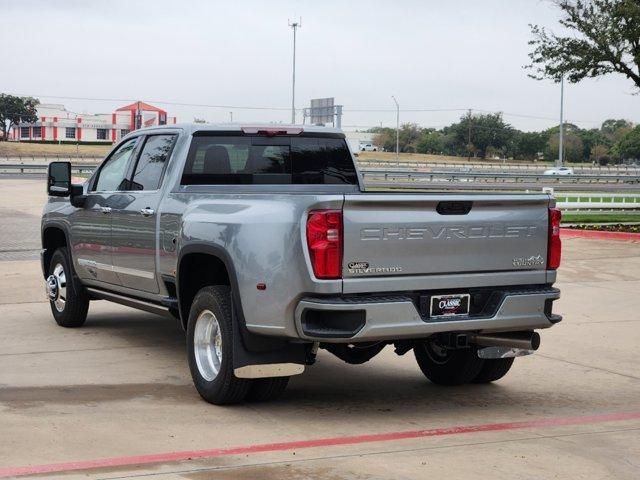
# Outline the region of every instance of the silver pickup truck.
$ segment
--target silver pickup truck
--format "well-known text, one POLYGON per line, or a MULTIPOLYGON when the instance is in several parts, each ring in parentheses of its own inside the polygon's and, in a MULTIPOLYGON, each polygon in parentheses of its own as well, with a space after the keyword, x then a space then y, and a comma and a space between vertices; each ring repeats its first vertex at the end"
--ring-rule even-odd
POLYGON ((176 318, 186 331, 189 367, 197 390, 204 399, 215 404, 271 400, 283 392, 289 379, 314 363, 319 347, 352 364, 365 363, 389 344, 401 355, 413 350, 419 367, 430 381, 446 385, 492 382, 504 376, 517 356, 534 352, 540 343, 538 329, 548 328, 562 319, 551 311, 560 291, 552 287, 560 261, 559 214, 553 198, 546 194, 427 192, 422 193, 366 192, 343 133, 338 130, 319 127, 174 125, 138 130, 124 137, 83 185, 73 184, 69 162, 52 162, 48 172, 48 199, 42 219, 42 266, 53 317, 62 327, 79 327, 85 322, 90 301, 101 299, 176 318))

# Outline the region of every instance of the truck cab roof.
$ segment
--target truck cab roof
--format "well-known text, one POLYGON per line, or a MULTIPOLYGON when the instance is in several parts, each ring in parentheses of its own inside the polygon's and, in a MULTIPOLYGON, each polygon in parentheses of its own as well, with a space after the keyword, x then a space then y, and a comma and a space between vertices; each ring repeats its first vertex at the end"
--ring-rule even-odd
POLYGON ((312 125, 306 125, 255 123, 246 124, 234 123, 207 124, 195 123, 178 123, 168 125, 156 126, 135 130, 135 132, 147 132, 157 130, 173 129, 176 128, 192 134, 201 131, 205 132, 209 131, 216 132, 236 132, 255 133, 254 131, 275 131, 293 135, 300 133, 318 133, 339 135, 344 137, 344 132, 340 129, 333 127, 328 127, 312 125))

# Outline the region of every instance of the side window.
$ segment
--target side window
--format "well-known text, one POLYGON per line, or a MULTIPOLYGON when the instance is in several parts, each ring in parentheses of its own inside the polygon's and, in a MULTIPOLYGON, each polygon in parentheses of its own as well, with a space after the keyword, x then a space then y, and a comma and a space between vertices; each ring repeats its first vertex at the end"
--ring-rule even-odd
POLYGON ((136 166, 131 185, 131 190, 154 190, 159 188, 161 178, 171 150, 177 135, 154 135, 147 138, 136 166))
POLYGON ((127 189, 127 181, 126 177, 128 164, 138 142, 138 138, 133 138, 121 145, 102 166, 98 174, 98 178, 94 186, 93 191, 114 191, 127 189))

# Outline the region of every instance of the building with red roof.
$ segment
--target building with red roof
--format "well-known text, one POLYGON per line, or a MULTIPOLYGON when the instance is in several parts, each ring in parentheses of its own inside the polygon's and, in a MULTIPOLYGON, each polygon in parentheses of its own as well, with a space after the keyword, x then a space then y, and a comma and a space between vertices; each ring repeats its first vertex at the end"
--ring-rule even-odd
POLYGON ((34 123, 22 123, 14 126, 9 134, 9 140, 52 143, 115 143, 131 131, 141 128, 157 125, 176 124, 176 117, 170 117, 166 111, 142 101, 138 101, 119 108, 111 113, 84 114, 68 111, 62 104, 38 104, 38 121, 34 123))

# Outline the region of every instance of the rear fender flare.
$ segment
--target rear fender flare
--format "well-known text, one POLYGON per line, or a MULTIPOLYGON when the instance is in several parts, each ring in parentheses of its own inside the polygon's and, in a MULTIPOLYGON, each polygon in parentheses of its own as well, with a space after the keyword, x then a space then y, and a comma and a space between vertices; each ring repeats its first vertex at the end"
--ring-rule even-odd
MULTIPOLYGON (((197 242, 188 244, 181 248, 178 261, 176 281, 176 288, 178 295, 179 309, 182 317, 183 306, 180 297, 180 267, 182 259, 188 254, 197 253, 210 255, 220 260, 225 266, 229 279, 232 297, 231 301, 233 313, 234 343, 234 369, 250 365, 277 363, 305 363, 306 353, 304 344, 293 344, 281 338, 254 334, 247 329, 239 293, 237 276, 232 259, 226 250, 219 245, 203 242, 197 242)), ((184 328, 188 319, 181 318, 182 323, 184 328)))

